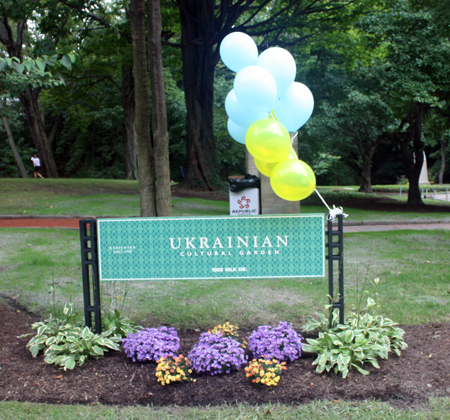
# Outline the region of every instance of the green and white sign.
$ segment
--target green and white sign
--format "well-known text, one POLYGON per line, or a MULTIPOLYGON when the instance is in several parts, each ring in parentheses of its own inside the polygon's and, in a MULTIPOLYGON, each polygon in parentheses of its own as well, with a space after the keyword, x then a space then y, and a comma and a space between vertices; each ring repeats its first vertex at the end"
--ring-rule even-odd
POLYGON ((282 278, 313 277, 325 277, 325 240, 324 217, 321 213, 308 215, 231 217, 153 218, 115 219, 98 219, 98 247, 100 280, 106 281, 123 280, 172 280, 205 279, 282 278))

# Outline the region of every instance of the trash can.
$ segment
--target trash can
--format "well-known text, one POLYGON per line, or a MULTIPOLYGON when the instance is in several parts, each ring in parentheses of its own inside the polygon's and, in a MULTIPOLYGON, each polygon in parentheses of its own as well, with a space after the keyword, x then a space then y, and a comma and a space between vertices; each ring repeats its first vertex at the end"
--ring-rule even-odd
POLYGON ((234 216, 243 215, 256 215, 260 214, 260 179, 256 176, 248 174, 244 176, 233 176, 229 177, 229 181, 230 215, 234 216))

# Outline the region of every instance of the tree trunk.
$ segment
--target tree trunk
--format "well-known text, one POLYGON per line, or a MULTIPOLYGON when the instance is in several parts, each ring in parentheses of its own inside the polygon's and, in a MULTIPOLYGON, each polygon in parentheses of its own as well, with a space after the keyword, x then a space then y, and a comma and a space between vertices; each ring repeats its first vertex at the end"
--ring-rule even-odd
POLYGON ((137 162, 137 149, 136 140, 133 127, 135 116, 135 102, 134 81, 132 73, 132 67, 124 65, 122 67, 122 79, 121 94, 122 104, 124 112, 123 129, 125 175, 125 179, 138 179, 137 162))
MULTIPOLYGON (((10 147, 17 165, 22 178, 27 178, 28 176, 22 160, 17 150, 11 130, 8 121, 6 117, 2 115, 2 119, 3 123, 7 136, 10 147)), ((0 99, 0 109, 3 109, 3 101, 4 100, 0 99)))
POLYGON ((372 146, 368 146, 365 150, 362 144, 358 144, 358 148, 360 152, 363 162, 363 167, 361 175, 361 179, 359 192, 371 193, 373 192, 371 184, 371 166, 373 155, 377 146, 378 145, 372 146))
POLYGON ((57 115, 53 124, 52 129, 48 138, 48 143, 51 145, 56 137, 58 126, 62 118, 63 114, 62 110, 61 112, 60 110, 57 115))
POLYGON ((424 205, 421 195, 419 184, 420 175, 423 164, 423 160, 424 144, 421 140, 422 129, 424 110, 420 104, 416 104, 417 113, 414 120, 407 132, 411 135, 414 151, 414 159, 410 160, 410 165, 408 177, 409 181, 409 188, 407 204, 416 206, 417 205, 424 205))
POLYGON ((446 164, 445 145, 445 139, 443 135, 441 138, 441 166, 439 174, 439 184, 441 185, 443 184, 445 169, 446 164))
POLYGON ((149 125, 150 127, 149 90, 147 72, 147 60, 145 42, 145 4, 144 0, 131 0, 130 7, 128 13, 132 35, 134 76, 135 84, 135 116, 134 127, 136 136, 138 157, 138 176, 140 196, 140 216, 155 217, 156 213, 154 161, 153 151, 151 143, 149 125))
POLYGON ((219 59, 219 49, 213 50, 215 30, 214 1, 183 0, 178 2, 180 9, 180 16, 182 31, 182 45, 183 75, 187 115, 186 127, 187 157, 187 165, 186 176, 182 183, 183 187, 212 190, 216 188, 219 180, 216 162, 216 142, 214 133, 213 112, 214 78, 215 67, 219 59))
POLYGON ((372 193, 373 191, 371 185, 371 161, 366 162, 368 161, 363 160, 363 169, 361 175, 360 187, 358 191, 361 192, 368 193, 372 193))
POLYGON ((43 171, 46 177, 58 178, 58 174, 55 161, 45 132, 45 128, 42 121, 39 106, 39 99, 40 89, 27 89, 19 96, 22 103, 26 122, 29 129, 35 146, 42 163, 43 171))
POLYGON ((419 184, 420 175, 423 163, 423 151, 417 151, 417 153, 415 148, 415 162, 412 166, 410 172, 410 176, 408 177, 409 181, 409 190, 408 195, 407 204, 416 206, 417 205, 424 205, 421 195, 419 184))
POLYGON ((151 86, 152 100, 152 125, 155 169, 156 179, 156 190, 157 212, 158 216, 172 216, 172 205, 170 183, 169 144, 169 138, 167 126, 166 100, 162 57, 161 40, 161 19, 160 0, 147 0, 148 10, 148 19, 149 61, 151 86))

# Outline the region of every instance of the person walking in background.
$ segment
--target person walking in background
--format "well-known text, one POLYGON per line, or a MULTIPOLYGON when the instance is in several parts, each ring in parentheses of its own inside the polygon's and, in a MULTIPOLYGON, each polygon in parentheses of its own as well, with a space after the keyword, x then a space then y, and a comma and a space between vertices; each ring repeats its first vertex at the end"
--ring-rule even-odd
POLYGON ((33 174, 35 179, 37 177, 44 178, 40 173, 41 166, 39 156, 38 158, 37 154, 34 154, 33 158, 32 156, 31 159, 32 161, 34 166, 34 170, 33 174))

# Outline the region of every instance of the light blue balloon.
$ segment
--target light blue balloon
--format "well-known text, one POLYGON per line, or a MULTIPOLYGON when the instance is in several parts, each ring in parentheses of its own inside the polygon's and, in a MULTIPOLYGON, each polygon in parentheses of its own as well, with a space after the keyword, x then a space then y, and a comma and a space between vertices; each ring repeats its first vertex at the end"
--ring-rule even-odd
POLYGON ((233 121, 229 118, 227 124, 228 131, 230 135, 233 139, 239 143, 244 144, 245 144, 245 137, 247 130, 247 128, 240 126, 233 121))
POLYGON ((236 75, 234 83, 234 91, 238 100, 245 106, 269 112, 272 110, 277 98, 277 90, 275 80, 269 71, 263 67, 255 66, 248 66, 243 69, 236 75))
POLYGON ((250 36, 241 32, 233 32, 226 36, 222 41, 220 47, 220 56, 224 64, 232 71, 237 72, 248 66, 255 64, 258 57, 258 50, 256 44, 250 36))
POLYGON ((267 69, 271 73, 275 80, 277 87, 277 97, 280 98, 285 95, 290 85, 294 82, 296 75, 296 64, 293 56, 285 49, 276 47, 274 48, 269 48, 262 52, 258 58, 256 65, 260 66, 267 69))
POLYGON ((291 83, 291 85, 285 95, 279 101, 274 111, 277 119, 281 123, 286 127, 289 132, 295 132, 306 123, 312 114, 314 106, 314 99, 312 94, 308 87, 303 84, 298 82, 291 83))
POLYGON ((268 112, 243 105, 237 98, 233 89, 228 94, 225 100, 225 109, 228 116, 234 122, 238 125, 247 128, 254 122, 260 119, 268 118, 268 112))

